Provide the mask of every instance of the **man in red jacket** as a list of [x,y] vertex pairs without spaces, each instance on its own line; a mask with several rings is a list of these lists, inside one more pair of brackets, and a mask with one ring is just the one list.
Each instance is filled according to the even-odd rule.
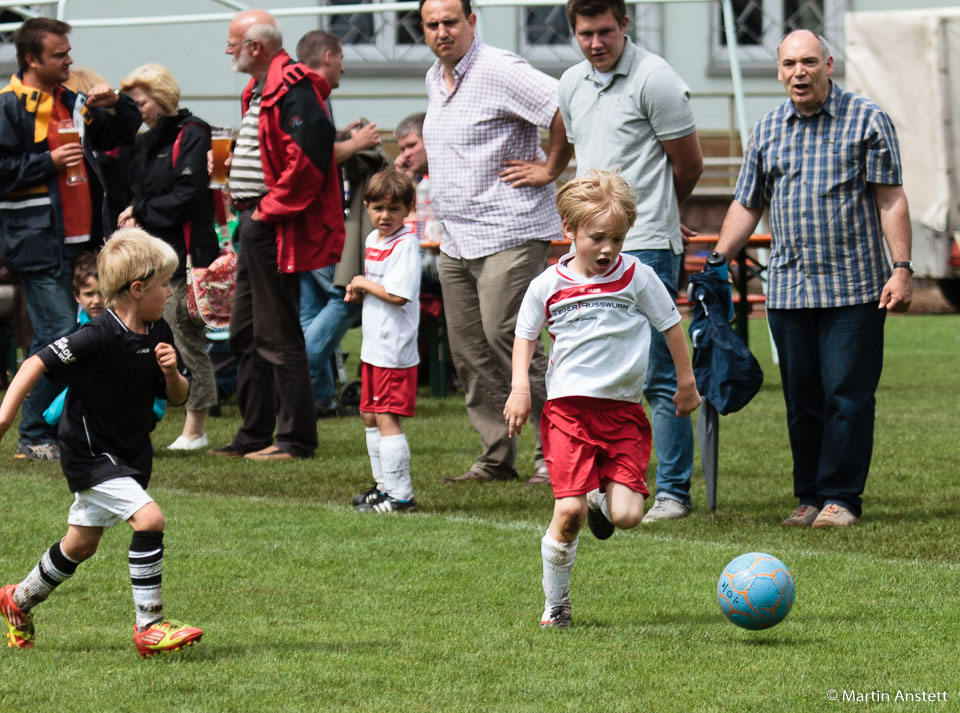
[[252,76],[242,95],[243,121],[231,161],[229,188],[234,208],[239,214],[240,255],[230,333],[230,347],[238,361],[237,393],[243,424],[230,443],[208,452],[225,457],[244,457],[249,460],[288,460],[312,456],[317,444],[314,404],[304,340],[299,321],[300,273],[337,263],[344,240],[342,204],[333,151],[335,129],[322,105],[332,89],[320,75],[292,60],[282,48],[282,35],[274,17],[261,10],[247,10],[236,15],[229,27],[226,49],[235,70]]

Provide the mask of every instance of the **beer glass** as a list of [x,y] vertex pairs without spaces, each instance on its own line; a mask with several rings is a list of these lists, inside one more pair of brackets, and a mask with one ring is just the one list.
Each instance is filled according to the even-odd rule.
[[[79,127],[73,120],[64,119],[59,122],[58,133],[61,145],[76,144],[80,144]],[[66,185],[72,185],[82,183],[86,183],[87,180],[81,164],[66,167]]]
[[211,145],[213,160],[213,172],[211,176],[210,189],[226,189],[227,183],[226,160],[230,153],[233,139],[233,128],[213,128],[211,134]]

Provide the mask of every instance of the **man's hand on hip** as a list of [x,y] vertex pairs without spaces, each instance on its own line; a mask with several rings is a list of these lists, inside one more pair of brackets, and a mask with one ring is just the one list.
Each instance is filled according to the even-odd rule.
[[525,187],[539,187],[544,186],[554,181],[555,177],[550,175],[545,164],[534,162],[516,160],[504,161],[504,168],[499,174],[500,179],[514,188]]

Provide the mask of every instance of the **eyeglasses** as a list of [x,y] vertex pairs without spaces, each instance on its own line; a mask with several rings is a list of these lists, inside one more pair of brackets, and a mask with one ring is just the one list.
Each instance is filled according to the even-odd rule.
[[256,42],[256,40],[244,39],[238,42],[232,42],[226,41],[226,49],[232,52],[237,46],[252,42]]

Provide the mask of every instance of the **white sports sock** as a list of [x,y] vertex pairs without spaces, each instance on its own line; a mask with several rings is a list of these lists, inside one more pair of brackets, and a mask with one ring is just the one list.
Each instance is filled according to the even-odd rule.
[[401,433],[397,435],[381,437],[380,442],[380,457],[386,489],[386,493],[397,500],[408,501],[413,498],[413,491],[409,468],[410,458],[410,450],[405,434]]
[[601,491],[598,489],[594,489],[586,494],[586,498],[588,507],[593,510],[599,510],[606,518],[608,520],[612,522],[610,515],[606,493]]
[[162,585],[163,531],[134,531],[128,554],[129,567],[137,628],[141,631],[151,624],[163,618]]
[[54,589],[75,574],[78,563],[67,557],[62,551],[60,541],[49,548],[25,579],[21,581],[13,592],[13,602],[22,612],[26,613],[34,606],[45,600]]
[[612,522],[609,510],[608,500],[605,493],[604,493],[601,500],[600,509],[601,512],[608,521]]
[[384,493],[384,484],[381,469],[380,446],[380,433],[378,427],[365,427],[366,444],[371,466],[372,475],[377,484],[378,489]]
[[579,538],[570,543],[560,543],[546,533],[541,541],[541,551],[543,563],[543,588],[545,596],[547,610],[564,603],[568,603],[570,599],[569,584]]

